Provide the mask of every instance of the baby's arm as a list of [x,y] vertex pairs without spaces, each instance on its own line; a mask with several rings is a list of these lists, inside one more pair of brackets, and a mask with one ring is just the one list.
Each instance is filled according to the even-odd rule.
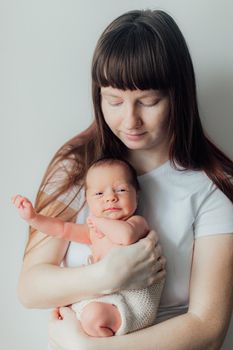
[[89,232],[87,224],[78,224],[70,222],[65,222],[57,218],[37,214],[31,202],[25,197],[19,196],[21,195],[17,195],[12,198],[12,202],[18,209],[21,218],[25,220],[28,224],[32,226],[36,229],[48,235],[53,236],[64,239],[81,243],[90,244]]
[[91,217],[90,219],[94,224],[94,226],[110,239],[113,243],[123,245],[129,245],[137,241],[148,233],[149,227],[146,221],[143,217],[138,215],[135,215],[126,220],[127,221],[104,218]]

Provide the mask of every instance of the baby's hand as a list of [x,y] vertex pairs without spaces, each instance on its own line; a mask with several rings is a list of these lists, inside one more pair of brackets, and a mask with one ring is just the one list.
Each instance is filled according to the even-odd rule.
[[90,217],[87,217],[86,222],[89,228],[89,229],[93,229],[93,231],[96,227],[93,221],[93,217],[92,216],[88,216]]
[[91,228],[94,232],[95,231],[96,236],[101,239],[102,238],[105,236],[102,231],[99,230],[95,222],[95,219],[93,215],[91,215],[87,218],[86,222],[90,230]]
[[19,195],[16,195],[11,198],[12,203],[17,207],[20,215],[22,219],[26,220],[26,221],[30,220],[34,218],[36,214],[35,210],[31,202],[25,197],[23,197]]

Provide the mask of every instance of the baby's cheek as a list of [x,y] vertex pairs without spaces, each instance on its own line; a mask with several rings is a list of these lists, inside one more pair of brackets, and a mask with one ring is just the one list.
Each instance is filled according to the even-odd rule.
[[101,204],[97,202],[97,204],[95,201],[91,201],[87,204],[89,205],[90,215],[92,215],[96,217],[100,217],[102,214],[102,205],[99,205]]

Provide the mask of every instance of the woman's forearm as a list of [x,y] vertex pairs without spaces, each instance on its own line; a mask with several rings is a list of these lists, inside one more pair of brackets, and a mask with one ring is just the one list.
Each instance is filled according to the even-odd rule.
[[18,291],[19,297],[23,305],[30,308],[47,308],[68,305],[85,298],[117,292],[121,289],[126,289],[143,288],[148,285],[153,281],[156,282],[164,278],[164,271],[160,272],[154,266],[161,268],[161,264],[157,264],[158,259],[161,255],[161,250],[159,245],[157,245],[157,236],[152,230],[147,237],[132,245],[121,247],[114,247],[101,261],[87,266],[75,268],[63,268],[59,266],[63,260],[67,250],[67,242],[40,234],[38,233],[32,242],[24,259],[23,267],[20,275]]
[[78,301],[78,300],[101,295],[106,292],[107,294],[109,285],[108,280],[104,274],[100,261],[99,263],[77,268],[64,268],[50,264],[39,264],[32,267],[27,271],[22,271],[21,277],[19,282],[18,291],[19,297],[23,305],[29,308],[49,308],[68,305]]
[[220,331],[215,325],[213,321],[209,320],[209,322],[200,319],[196,316],[188,313],[187,314],[181,315],[151,327],[122,336],[116,336],[108,338],[94,338],[93,346],[90,346],[90,350],[120,350],[180,350],[219,350],[221,346],[225,333]]

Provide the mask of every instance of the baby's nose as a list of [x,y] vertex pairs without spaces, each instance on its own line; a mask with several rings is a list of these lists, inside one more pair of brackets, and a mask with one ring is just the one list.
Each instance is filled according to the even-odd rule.
[[109,202],[113,202],[117,201],[117,195],[113,192],[112,192],[106,195],[106,201],[108,202],[111,201]]

